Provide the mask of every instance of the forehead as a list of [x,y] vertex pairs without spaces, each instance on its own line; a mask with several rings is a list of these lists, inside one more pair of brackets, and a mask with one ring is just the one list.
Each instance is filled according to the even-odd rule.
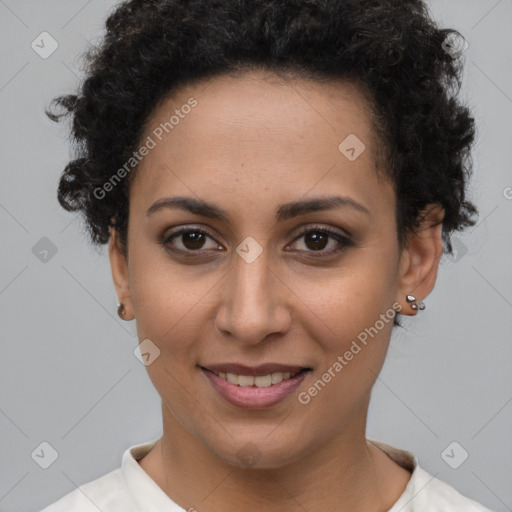
[[[340,81],[322,82],[300,79],[282,78],[267,72],[253,71],[236,76],[221,76],[180,89],[163,100],[148,119],[142,141],[150,137],[156,144],[139,165],[131,199],[143,205],[164,195],[194,195],[222,198],[231,193],[231,204],[236,204],[236,197],[246,198],[274,190],[281,191],[283,200],[304,196],[308,191],[331,192],[333,187],[345,195],[349,192],[364,199],[380,181],[375,166],[376,140],[369,105],[363,93],[355,84]],[[347,158],[346,148],[361,154],[354,160]]]

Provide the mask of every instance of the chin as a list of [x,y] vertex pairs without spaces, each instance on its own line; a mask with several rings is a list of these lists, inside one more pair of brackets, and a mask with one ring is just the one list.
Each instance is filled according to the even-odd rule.
[[[244,469],[258,469],[265,470],[282,468],[290,465],[299,460],[314,449],[313,447],[307,448],[304,437],[293,433],[276,424],[271,427],[257,429],[251,428],[249,433],[246,429],[238,437],[235,433],[231,436],[222,429],[222,440],[203,439],[203,443],[207,446],[214,455],[229,465]],[[232,429],[226,426],[226,430],[232,433]]]

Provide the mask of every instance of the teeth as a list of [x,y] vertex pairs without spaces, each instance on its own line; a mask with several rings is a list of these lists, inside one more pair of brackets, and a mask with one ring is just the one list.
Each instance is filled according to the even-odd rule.
[[[271,386],[272,382],[272,374],[262,376],[258,376],[254,378],[254,384],[258,387],[262,388],[263,387],[267,387]],[[240,378],[239,381],[240,383]]]
[[226,376],[226,380],[231,383],[234,384],[238,385],[238,379],[239,379],[238,375],[233,374],[231,373],[227,373]]
[[269,387],[272,385],[278,384],[284,380],[290,379],[300,372],[291,373],[289,372],[276,372],[269,374],[255,377],[253,376],[241,375],[219,372],[221,373],[213,372],[219,377],[233,384],[243,387],[248,387],[255,386],[260,388]]
[[255,377],[253,376],[248,376],[240,375],[238,376],[237,377],[239,386],[246,387],[252,386],[254,385]]
[[271,376],[271,383],[273,384],[277,384],[281,382],[284,378],[284,374],[282,373],[272,373]]

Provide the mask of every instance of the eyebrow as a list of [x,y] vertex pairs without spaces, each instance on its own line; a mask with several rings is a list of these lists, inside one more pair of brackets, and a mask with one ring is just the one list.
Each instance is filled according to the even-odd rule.
[[[329,210],[342,207],[349,207],[359,212],[370,215],[370,213],[368,209],[350,197],[342,196],[324,197],[307,199],[281,204],[276,211],[276,219],[278,222],[311,212]],[[175,197],[166,197],[158,200],[150,206],[146,213],[147,216],[163,209],[178,209],[190,212],[194,214],[223,221],[229,221],[229,214],[221,208],[213,204],[200,199],[182,196]]]

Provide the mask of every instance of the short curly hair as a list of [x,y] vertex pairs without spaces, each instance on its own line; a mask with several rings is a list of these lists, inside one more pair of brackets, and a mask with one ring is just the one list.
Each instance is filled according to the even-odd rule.
[[279,73],[289,71],[298,78],[349,80],[359,85],[369,100],[374,117],[373,122],[386,156],[385,172],[393,184],[397,199],[396,218],[399,243],[402,247],[408,233],[418,228],[423,209],[430,203],[439,203],[445,210],[442,231],[444,252],[452,252],[450,233],[474,224],[478,209],[466,199],[467,183],[472,170],[470,150],[475,137],[474,121],[468,108],[457,99],[461,85],[462,66],[460,54],[450,50],[446,42],[450,38],[463,38],[456,30],[438,28],[422,0],[133,0],[120,3],[106,20],[106,33],[99,45],[85,54],[86,76],[77,94],[60,96],[52,101],[47,113],[53,121],[72,114],[72,138],[75,144],[76,158],[68,163],[61,176],[58,191],[58,201],[67,211],[81,211],[93,243],[104,244],[109,240],[111,227],[115,227],[126,255],[127,239],[129,187],[136,170],[101,199],[94,192],[130,159],[138,146],[148,117],[166,96],[182,86],[224,74],[235,74],[246,69],[261,68]]

